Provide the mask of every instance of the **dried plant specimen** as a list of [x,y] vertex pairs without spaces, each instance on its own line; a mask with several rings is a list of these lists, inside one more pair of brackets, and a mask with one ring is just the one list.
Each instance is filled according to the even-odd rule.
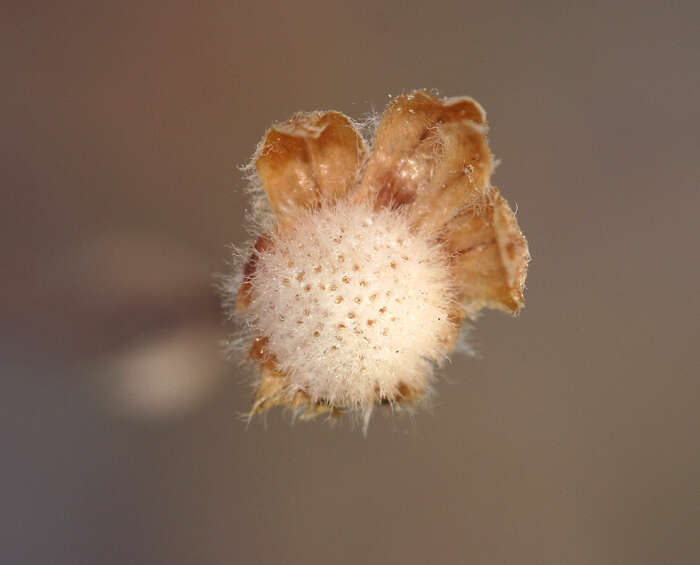
[[250,166],[258,231],[252,245],[243,254],[243,267],[224,286],[232,316],[244,322],[237,344],[246,343],[247,356],[259,369],[251,415],[277,405],[290,407],[302,418],[328,413],[335,416],[348,412],[362,415],[366,424],[376,404],[408,409],[416,406],[430,393],[435,370],[454,349],[461,324],[486,306],[516,314],[523,303],[523,289],[530,252],[511,209],[490,181],[493,163],[488,145],[485,113],[478,103],[467,97],[440,99],[422,90],[394,98],[380,119],[373,139],[365,139],[356,124],[339,112],[298,113],[285,123],[271,126],[258,146]]

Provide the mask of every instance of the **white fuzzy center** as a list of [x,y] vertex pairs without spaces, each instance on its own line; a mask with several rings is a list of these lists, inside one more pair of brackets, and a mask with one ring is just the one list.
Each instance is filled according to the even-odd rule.
[[439,247],[413,232],[403,216],[389,211],[374,212],[363,206],[342,204],[301,214],[295,227],[274,235],[271,247],[259,254],[255,273],[252,279],[252,321],[259,333],[269,339],[268,346],[280,368],[288,377],[292,390],[303,390],[315,401],[329,402],[334,405],[360,408],[382,399],[394,399],[403,385],[424,391],[432,372],[432,362],[439,362],[445,356],[447,337],[453,328],[448,316],[452,294],[446,258]]

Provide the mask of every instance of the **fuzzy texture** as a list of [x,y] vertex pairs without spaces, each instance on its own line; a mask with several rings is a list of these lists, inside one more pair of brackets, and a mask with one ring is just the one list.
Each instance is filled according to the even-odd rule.
[[251,279],[253,291],[249,308],[252,323],[268,340],[268,350],[277,360],[277,366],[288,378],[288,392],[304,391],[312,400],[367,411],[379,397],[390,401],[400,396],[403,388],[425,391],[432,374],[432,365],[445,359],[449,337],[454,329],[448,315],[453,295],[447,257],[441,248],[422,234],[413,232],[405,216],[384,210],[374,211],[366,205],[352,205],[345,202],[321,209],[302,213],[294,227],[274,234],[265,249],[258,253],[255,275]]
[[484,308],[496,308],[515,315],[522,306],[529,251],[511,208],[490,181],[494,164],[487,140],[488,126],[483,108],[469,97],[441,99],[423,90],[393,98],[379,120],[366,127],[335,111],[299,113],[267,130],[247,168],[256,229],[251,247],[242,251],[241,268],[223,283],[225,303],[242,328],[231,346],[242,349],[258,371],[250,416],[276,406],[285,406],[302,418],[349,413],[363,416],[366,428],[373,406],[386,404],[396,409],[417,407],[429,396],[434,370],[459,343],[460,325]]

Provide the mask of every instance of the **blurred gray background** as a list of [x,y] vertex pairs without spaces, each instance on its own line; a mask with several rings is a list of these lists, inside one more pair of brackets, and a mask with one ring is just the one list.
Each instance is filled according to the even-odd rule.
[[[697,2],[591,2],[186,3],[77,2],[21,2],[2,7],[0,161],[3,269],[0,326],[2,389],[0,396],[0,561],[7,563],[285,564],[378,563],[656,564],[700,562],[700,389],[698,377],[698,223],[700,48]],[[493,180],[514,206],[533,253],[524,311],[517,321],[495,312],[482,317],[471,337],[480,357],[456,357],[444,372],[434,409],[411,418],[375,417],[367,438],[348,425],[294,424],[277,411],[245,428],[237,416],[250,405],[249,374],[222,358],[219,343],[229,332],[219,308],[211,274],[227,270],[228,244],[245,239],[243,180],[236,167],[246,162],[266,127],[298,110],[337,109],[355,117],[382,110],[389,97],[414,88],[436,88],[444,95],[473,95],[488,109],[493,150],[503,160]]]

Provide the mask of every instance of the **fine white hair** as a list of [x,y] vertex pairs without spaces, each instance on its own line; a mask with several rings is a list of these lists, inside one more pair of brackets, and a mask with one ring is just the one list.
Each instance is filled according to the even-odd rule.
[[257,252],[256,269],[250,281],[252,290],[248,323],[269,340],[268,347],[282,373],[288,376],[289,392],[303,391],[314,401],[356,409],[368,413],[379,398],[391,402],[400,395],[401,387],[424,391],[429,388],[434,366],[445,359],[454,325],[449,316],[454,301],[447,254],[427,235],[413,229],[404,214],[386,209],[377,211],[364,204],[342,202],[300,212],[293,226],[279,227],[271,234],[271,245]]

